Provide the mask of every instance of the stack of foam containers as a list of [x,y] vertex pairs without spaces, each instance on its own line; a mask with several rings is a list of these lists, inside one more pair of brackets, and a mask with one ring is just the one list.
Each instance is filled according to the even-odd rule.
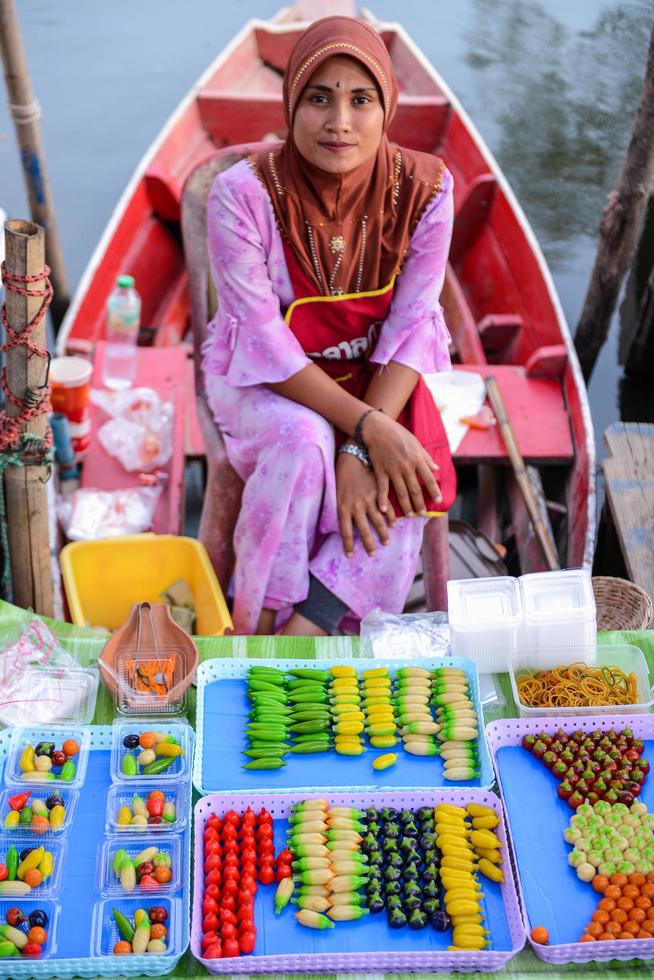
[[508,669],[511,653],[520,642],[523,615],[519,583],[514,577],[497,577],[448,581],[448,603],[451,647],[453,656],[465,657],[475,662],[480,673],[504,672]]
[[506,672],[516,651],[530,650],[534,667],[548,668],[559,662],[561,647],[574,648],[578,653],[577,659],[589,663],[595,659],[596,639],[596,612],[590,573],[582,569],[527,574],[520,578],[496,577],[448,581],[448,601],[451,649],[453,655],[469,658],[477,664],[480,673]]
[[591,663],[595,658],[596,642],[596,608],[590,573],[582,569],[577,569],[523,575],[520,580],[523,608],[523,625],[521,647],[536,654],[537,667],[544,668],[556,666],[561,660],[561,648],[575,649],[575,660]]

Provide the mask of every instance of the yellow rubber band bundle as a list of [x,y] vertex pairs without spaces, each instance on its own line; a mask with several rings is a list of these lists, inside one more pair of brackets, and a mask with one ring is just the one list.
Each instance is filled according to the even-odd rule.
[[617,667],[592,667],[580,662],[547,670],[526,671],[515,678],[521,703],[528,707],[545,707],[549,708],[627,705],[638,703],[638,678],[633,672],[627,675]]

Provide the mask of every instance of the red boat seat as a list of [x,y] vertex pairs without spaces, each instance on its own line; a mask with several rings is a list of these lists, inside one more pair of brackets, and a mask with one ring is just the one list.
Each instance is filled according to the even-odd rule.
[[[524,366],[496,365],[461,365],[455,365],[455,370],[476,372],[484,377],[495,376],[520,450],[526,462],[541,465],[569,463],[575,457],[568,412],[566,407],[561,379],[548,377],[530,377]],[[455,461],[460,464],[497,463],[509,464],[507,450],[496,425],[486,430],[469,429],[455,454]]]

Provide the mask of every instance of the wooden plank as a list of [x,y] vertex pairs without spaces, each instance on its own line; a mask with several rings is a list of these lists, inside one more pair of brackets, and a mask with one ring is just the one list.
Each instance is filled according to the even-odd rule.
[[634,582],[644,588],[650,596],[654,596],[654,425],[635,423],[628,424],[616,423],[605,432],[605,440],[612,455],[603,462],[606,487],[606,495],[629,577]]
[[[508,471],[505,475],[511,522],[522,573],[548,571],[549,567],[540,544],[513,471]],[[527,466],[526,469],[536,496],[541,517],[546,527],[549,539],[554,543],[555,539],[551,525],[545,496],[539,471],[535,466]]]
[[[152,528],[156,533],[181,534],[183,524],[184,492],[184,415],[186,350],[182,347],[162,348],[140,348],[136,350],[137,362],[136,386],[146,386],[155,390],[163,400],[171,401],[174,407],[173,452],[171,459],[162,469],[167,473],[168,479],[158,503]],[[138,472],[129,472],[115,459],[105,452],[97,437],[98,429],[108,418],[97,406],[91,405],[91,419],[93,436],[91,450],[84,463],[81,487],[107,490],[139,486]],[[106,344],[100,341],[95,348],[93,386],[102,388],[102,375]]]
[[[455,370],[473,371],[484,376],[495,375],[509,415],[520,451],[526,462],[541,464],[568,463],[575,457],[569,419],[560,380],[546,378],[528,378],[523,367],[503,365],[462,364],[453,366]],[[457,463],[508,463],[507,452],[500,434],[495,426],[487,430],[469,429],[454,456]]]

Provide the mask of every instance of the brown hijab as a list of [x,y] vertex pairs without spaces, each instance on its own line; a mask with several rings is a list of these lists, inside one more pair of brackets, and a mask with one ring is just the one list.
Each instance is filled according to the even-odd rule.
[[[428,201],[441,190],[444,165],[438,157],[403,148],[389,142],[386,133],[397,108],[398,87],[392,63],[381,36],[369,25],[349,17],[333,16],[314,22],[298,39],[290,55],[283,86],[284,109],[289,132],[284,144],[257,153],[251,160],[268,191],[283,236],[293,250],[306,277],[318,294],[365,292],[386,286],[401,267],[412,233]],[[317,68],[334,55],[347,55],[359,61],[376,80],[385,113],[384,130],[376,155],[345,175],[326,173],[307,161],[297,150],[292,135],[294,113],[303,90]]]

